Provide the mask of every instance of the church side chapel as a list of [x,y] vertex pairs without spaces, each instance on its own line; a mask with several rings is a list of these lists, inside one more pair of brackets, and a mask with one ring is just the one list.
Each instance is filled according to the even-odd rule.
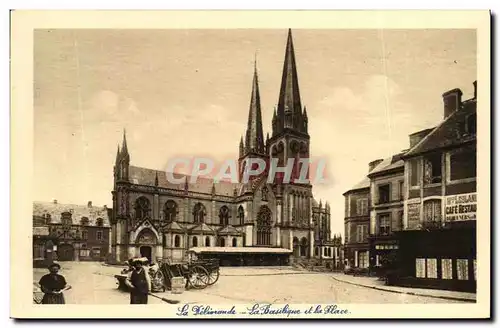
[[[283,181],[279,175],[272,184],[267,183],[267,172],[252,178],[246,183],[216,182],[210,179],[198,177],[196,183],[191,183],[188,175],[173,174],[177,178],[185,177],[184,183],[176,184],[169,182],[164,171],[139,167],[131,165],[131,153],[128,148],[125,131],[122,144],[118,147],[114,169],[114,177],[111,249],[114,262],[122,262],[135,256],[147,257],[151,260],[166,259],[177,262],[185,259],[186,251],[194,247],[255,248],[265,256],[272,257],[277,248],[288,252],[290,262],[313,259],[315,248],[330,243],[330,205],[323,207],[313,199],[312,185]],[[269,163],[270,159],[277,158],[279,167],[285,167],[288,158],[310,158],[309,147],[310,141],[307,112],[301,103],[292,34],[289,29],[278,105],[273,112],[271,135],[264,140],[257,65],[254,69],[247,129],[239,144],[239,173],[243,174],[245,159],[260,158]],[[297,159],[292,176],[298,178],[300,171]]]

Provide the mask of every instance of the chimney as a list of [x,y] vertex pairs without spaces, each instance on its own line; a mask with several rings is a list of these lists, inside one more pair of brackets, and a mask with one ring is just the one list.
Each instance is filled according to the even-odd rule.
[[92,206],[92,201],[88,201],[88,207],[91,208]]
[[104,210],[107,210],[107,205],[103,205]]
[[382,159],[377,159],[375,160],[370,162],[369,165],[369,172],[370,172],[379,164],[384,160]]
[[417,144],[430,133],[433,129],[434,128],[429,128],[431,129],[427,129],[419,131],[409,135],[410,143],[410,149],[414,147]]
[[462,92],[459,88],[448,91],[442,95],[444,104],[444,119],[446,119],[452,113],[460,108],[462,102],[461,98],[462,96]]
[[56,198],[55,200],[54,198],[53,203],[53,204],[57,204],[58,203]]
[[477,99],[477,80],[473,82],[474,90],[474,99]]

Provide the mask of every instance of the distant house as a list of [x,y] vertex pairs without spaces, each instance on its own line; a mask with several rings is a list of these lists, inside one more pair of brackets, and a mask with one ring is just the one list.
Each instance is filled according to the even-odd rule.
[[103,207],[93,206],[91,201],[86,205],[61,204],[56,201],[51,202],[33,202],[33,260],[43,260],[46,256],[47,248],[52,248],[56,255],[56,258],[60,261],[104,261],[110,252],[110,225],[109,218],[111,209],[104,206]]

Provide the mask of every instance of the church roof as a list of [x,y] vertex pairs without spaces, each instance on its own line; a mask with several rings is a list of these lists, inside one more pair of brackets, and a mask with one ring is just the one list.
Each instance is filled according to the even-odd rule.
[[[185,184],[184,182],[180,183],[175,183],[169,182],[165,171],[150,169],[130,165],[129,170],[129,178],[131,183],[150,186],[155,186],[155,182],[157,179],[158,186],[164,188],[180,190],[184,190]],[[198,177],[195,183],[190,183],[191,176],[177,173],[173,173],[174,179],[179,179],[187,177],[188,181],[188,191],[197,192],[208,194],[212,194],[212,188],[215,187],[215,195],[233,196],[235,188],[239,189],[241,184],[227,181],[222,181],[216,182],[212,179],[202,177]]]
[[239,235],[241,234],[236,228],[231,225],[227,225],[219,230],[218,233],[220,235]]
[[33,204],[33,216],[44,217],[49,214],[51,219],[51,223],[61,223],[61,214],[65,212],[71,213],[72,224],[77,225],[81,225],[81,219],[85,216],[89,221],[88,226],[97,226],[97,219],[100,218],[103,220],[103,227],[110,227],[110,222],[108,214],[109,208],[106,207],[94,206],[90,204],[86,205],[65,204],[50,202],[43,202],[35,201]]
[[214,233],[214,230],[209,227],[209,226],[204,223],[202,223],[190,229],[192,231],[190,232],[208,233]]

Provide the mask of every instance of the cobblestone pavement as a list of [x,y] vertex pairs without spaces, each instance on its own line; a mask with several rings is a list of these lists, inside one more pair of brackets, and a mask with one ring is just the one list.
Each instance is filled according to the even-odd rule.
[[[190,290],[178,295],[167,293],[157,293],[159,296],[178,300],[183,303],[201,303],[205,304],[230,303],[282,303],[297,304],[304,303],[371,304],[390,303],[394,304],[413,303],[461,303],[458,301],[446,300],[387,292],[357,286],[334,280],[331,274],[297,271],[288,267],[222,267],[220,280],[214,285],[202,290]],[[114,275],[120,272],[121,268],[93,262],[62,262],[62,268],[61,273],[74,288],[65,293],[66,302],[73,304],[129,304],[129,294],[118,290]],[[34,269],[34,285],[38,282],[41,276],[48,271],[44,269]],[[150,297],[149,303],[163,303],[158,299]]]

